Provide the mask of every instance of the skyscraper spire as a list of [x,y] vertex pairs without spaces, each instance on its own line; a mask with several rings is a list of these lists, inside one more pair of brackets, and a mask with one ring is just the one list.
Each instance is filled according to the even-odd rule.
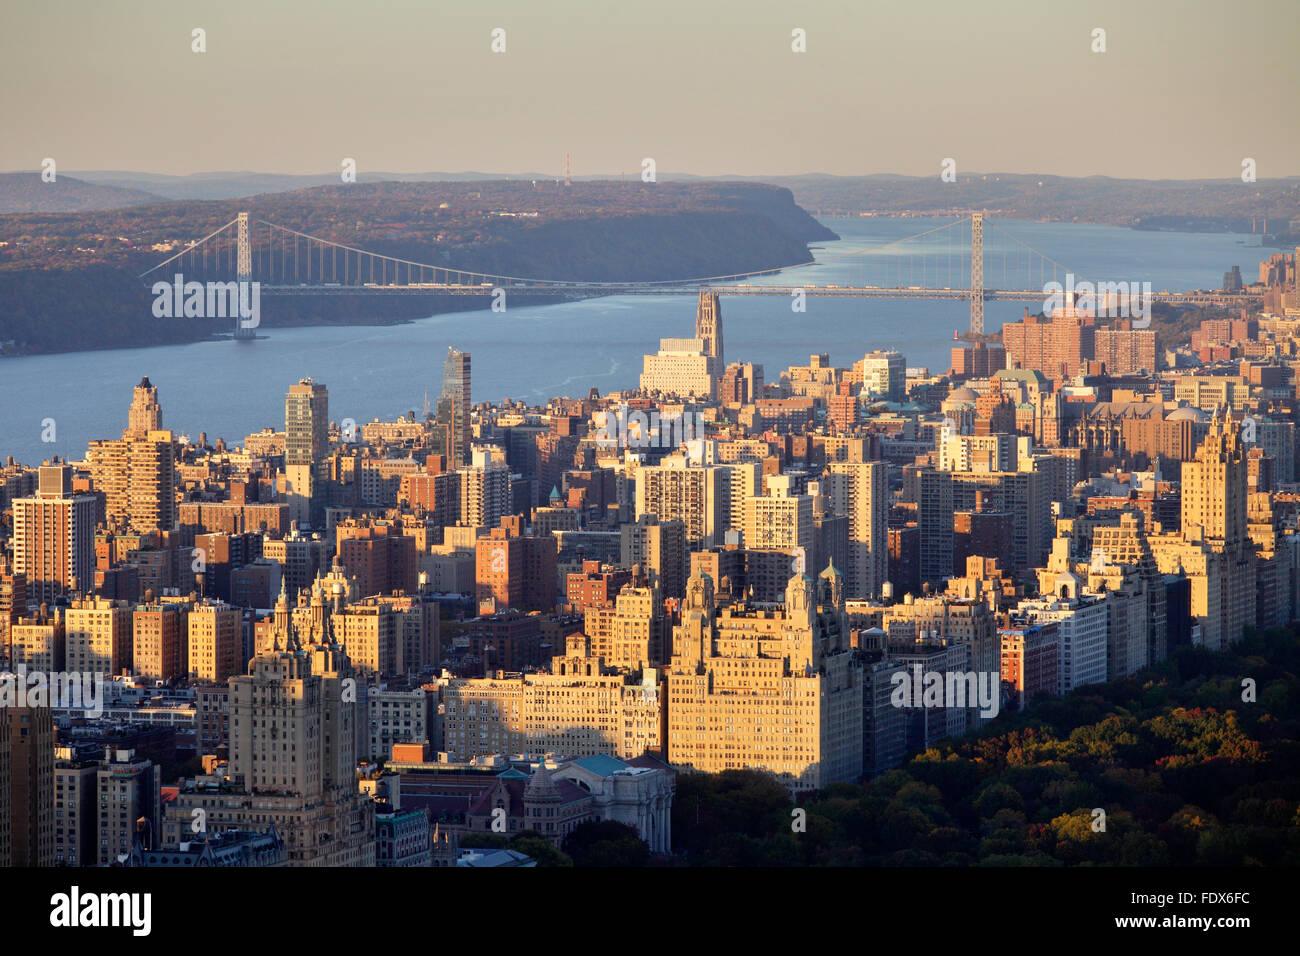
[[146,375],[135,388],[128,414],[128,426],[122,437],[146,438],[148,431],[162,429],[162,415],[157,396],[157,391]]

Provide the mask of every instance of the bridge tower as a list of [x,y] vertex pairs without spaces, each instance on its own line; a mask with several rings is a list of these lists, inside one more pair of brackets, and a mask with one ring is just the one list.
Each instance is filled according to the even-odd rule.
[[[237,279],[242,289],[247,287],[243,284],[252,282],[252,257],[249,233],[249,212],[239,212],[237,219]],[[234,319],[234,338],[251,339],[255,337],[254,331],[243,327],[240,310],[236,308]]]
[[982,233],[983,221],[983,212],[974,212],[971,218],[972,237],[971,242],[971,264],[970,287],[971,291],[970,314],[970,331],[976,335],[982,335],[984,330],[983,263]]

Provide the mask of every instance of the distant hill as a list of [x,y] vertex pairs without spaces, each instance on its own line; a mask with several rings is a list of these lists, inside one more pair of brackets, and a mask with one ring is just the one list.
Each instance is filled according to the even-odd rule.
[[[296,191],[318,186],[341,185],[339,172],[319,174],[273,174],[244,171],[202,173],[180,176],[122,171],[79,171],[74,174],[84,180],[104,185],[148,192],[157,198],[174,199],[229,199],[263,194]],[[502,174],[473,172],[436,172],[409,174],[362,170],[357,175],[357,184],[371,185],[383,182],[478,182],[507,179]],[[527,181],[554,181],[554,174],[525,174],[510,175],[510,180]]]
[[933,177],[874,176],[850,177],[823,175],[771,177],[768,181],[790,188],[799,204],[817,216],[873,214],[956,216],[978,208],[991,217],[1092,223],[1178,231],[1252,231],[1252,217],[1259,232],[1266,217],[1273,228],[1300,216],[1300,178],[1272,179],[1246,184],[1237,179],[1178,181],[1127,180],[1104,177],[1075,178],[1043,175],[958,173],[955,183],[942,183],[937,171]]
[[[811,261],[808,242],[837,238],[796,204],[788,189],[749,182],[626,183],[499,181],[336,185],[236,199],[157,202],[98,211],[0,216],[0,348],[18,354],[192,341],[226,330],[224,323],[153,318],[148,290],[138,276],[177,250],[230,222],[239,212],[339,244],[418,262],[489,274],[561,280],[636,281],[685,279],[767,270]],[[264,326],[380,323],[481,306],[475,299],[416,295],[388,298],[340,294],[328,297],[276,298],[262,305]]]
[[134,188],[88,182],[59,173],[53,182],[43,182],[40,173],[0,173],[0,214],[21,213],[50,213],[104,210],[159,201],[159,196]]
[[[941,182],[937,169],[933,176],[811,174],[755,177],[729,175],[706,178],[684,173],[660,172],[660,183],[768,183],[790,189],[796,203],[818,216],[874,214],[956,216],[977,208],[994,217],[1095,223],[1174,231],[1262,231],[1266,218],[1271,232],[1287,231],[1289,222],[1300,217],[1300,178],[1269,179],[1246,185],[1237,178],[1193,181],[1116,179],[1107,177],[1064,177],[1042,174],[970,173],[959,170],[955,183]],[[339,174],[287,175],[232,171],[177,176],[119,171],[73,172],[85,181],[176,199],[226,199],[339,184]],[[397,173],[362,170],[358,174],[358,185],[385,182],[484,182],[555,183],[556,173],[519,173],[443,172]],[[581,176],[574,185],[602,181]]]

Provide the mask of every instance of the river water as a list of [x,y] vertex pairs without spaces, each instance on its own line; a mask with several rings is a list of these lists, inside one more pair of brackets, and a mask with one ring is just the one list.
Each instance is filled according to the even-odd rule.
[[[120,437],[134,385],[147,375],[159,391],[164,427],[193,437],[202,431],[236,445],[250,432],[284,425],[284,397],[289,386],[306,375],[328,385],[330,419],[390,419],[436,399],[448,345],[472,353],[472,400],[523,399],[532,403],[556,396],[636,387],[643,354],[656,350],[658,338],[693,335],[694,297],[618,296],[549,305],[441,315],[393,326],[282,328],[262,326],[257,342],[209,341],[189,344],[0,359],[0,454],[32,465],[54,454],[78,460],[91,439]],[[808,298],[802,315],[784,297],[730,296],[723,299],[725,358],[763,363],[767,380],[776,380],[780,370],[824,351],[836,365],[849,365],[871,349],[894,348],[905,352],[909,366],[947,369],[954,330],[968,327],[969,305],[955,301]],[[1266,254],[1257,236],[1144,232],[1108,226],[985,220],[985,287],[1038,288],[1053,276],[1051,263],[1042,268],[1003,232],[1091,280],[1149,281],[1156,291],[1219,287],[1225,270],[1238,264],[1248,283]],[[863,259],[857,253],[942,225],[949,220],[862,218],[823,220],[842,239],[813,244],[818,263],[759,280],[780,285],[966,285],[959,238],[940,231],[924,242],[925,266],[914,243]],[[1024,314],[1021,304],[986,302],[985,325],[990,332]],[[54,442],[46,442],[46,419],[54,419]],[[264,314],[276,306],[270,297],[263,302]]]

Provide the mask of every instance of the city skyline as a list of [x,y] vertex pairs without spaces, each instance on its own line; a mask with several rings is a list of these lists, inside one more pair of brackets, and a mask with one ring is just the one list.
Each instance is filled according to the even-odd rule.
[[[940,904],[928,944],[967,947],[993,930],[1027,942],[1161,928],[1221,933],[1284,925],[1285,870],[1300,866],[1300,132],[1292,118],[1300,77],[1294,0],[877,4],[775,0],[641,3],[389,0],[107,0],[6,9],[0,39],[6,106],[0,172],[0,858],[18,928],[201,945],[249,936],[248,900],[291,947],[495,939],[514,912],[464,870],[546,868],[569,894],[621,890],[527,920],[531,931],[660,925],[658,900],[719,876],[768,901],[778,868],[799,880],[793,915],[719,906],[680,935],[687,943],[773,946],[772,923],[834,928],[845,868],[867,872],[873,905],[901,928]],[[285,881],[320,881],[331,906],[286,909]]]

